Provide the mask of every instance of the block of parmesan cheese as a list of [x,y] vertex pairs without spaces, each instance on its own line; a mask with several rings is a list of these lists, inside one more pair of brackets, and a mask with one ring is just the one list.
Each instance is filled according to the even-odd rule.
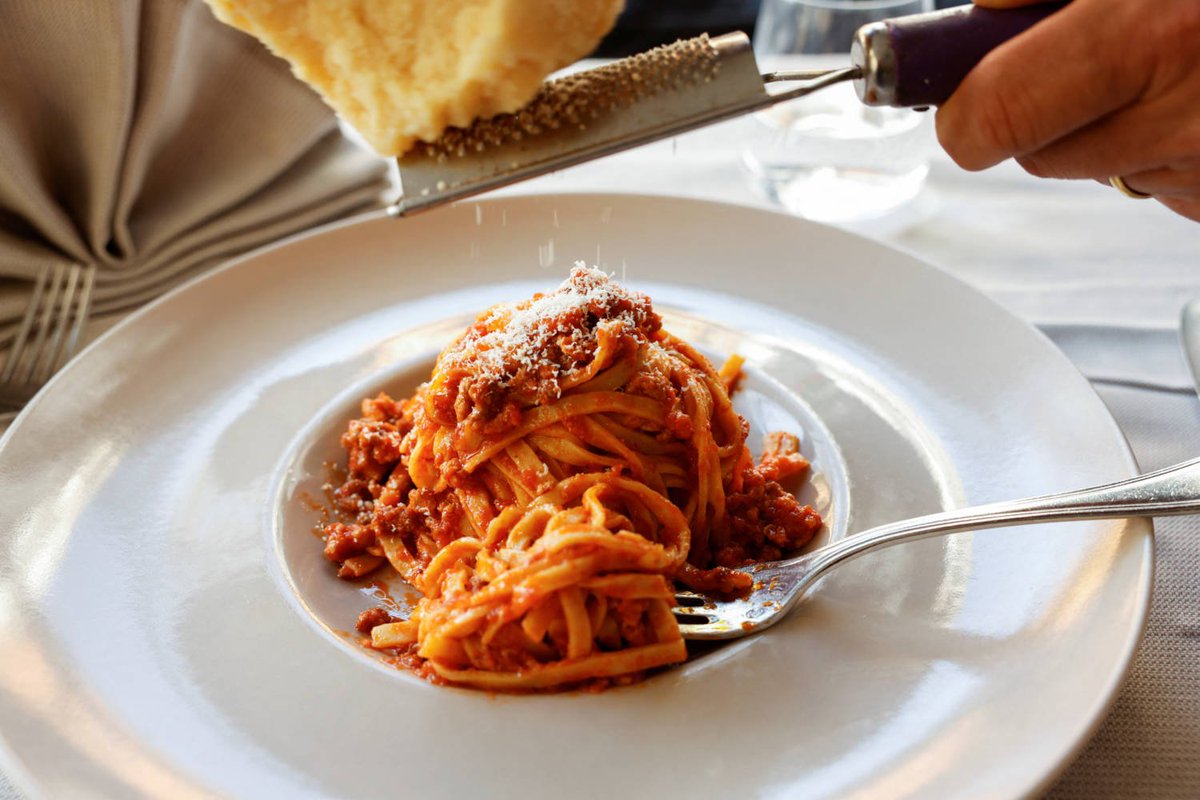
[[624,0],[207,0],[221,20],[250,33],[292,64],[295,74],[315,88],[382,155],[400,155],[418,140],[435,140],[449,126],[466,126],[476,119],[517,110],[532,98],[546,75],[590,53],[613,24]]

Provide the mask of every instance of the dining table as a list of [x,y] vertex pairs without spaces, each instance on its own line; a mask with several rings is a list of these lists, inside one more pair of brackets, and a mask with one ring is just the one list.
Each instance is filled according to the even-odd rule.
[[[981,291],[1038,329],[1066,354],[1099,394],[1122,430],[1143,472],[1200,455],[1200,404],[1180,339],[1180,309],[1200,293],[1200,223],[1177,216],[1153,200],[1134,200],[1099,182],[1042,180],[1029,176],[1011,161],[977,174],[960,169],[941,150],[935,150],[924,189],[903,213],[891,219],[845,223],[847,229],[923,259]],[[1200,798],[1200,517],[1171,517],[1154,520],[1156,559],[1153,600],[1143,638],[1129,672],[1108,713],[1085,746],[1049,786],[1047,798]],[[774,204],[750,182],[740,152],[757,121],[741,118],[512,186],[504,193],[571,192],[615,192],[692,198],[772,208]],[[22,797],[16,785],[0,777],[0,800]],[[116,320],[104,318],[91,325],[93,338]],[[797,250],[794,262],[803,263],[807,254]]]

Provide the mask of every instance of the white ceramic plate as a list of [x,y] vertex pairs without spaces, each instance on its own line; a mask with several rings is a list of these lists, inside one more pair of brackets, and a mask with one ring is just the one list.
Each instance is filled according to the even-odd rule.
[[714,354],[737,350],[748,358],[754,381],[737,401],[758,428],[802,424],[819,476],[812,496],[831,520],[829,535],[949,506],[1031,495],[1126,477],[1136,469],[1120,433],[1091,388],[1042,336],[965,285],[905,255],[841,232],[758,210],[683,200],[618,196],[538,196],[464,205],[402,222],[376,219],[335,227],[249,257],[156,303],[108,334],[59,376],[12,427],[0,448],[0,724],[11,772],[31,793],[51,796],[256,797],[1015,797],[1044,786],[1099,721],[1124,673],[1148,609],[1152,557],[1150,525],[1144,520],[990,531],[909,545],[862,559],[830,575],[787,622],[630,687],[592,695],[502,696],[435,687],[384,666],[341,635],[368,599],[330,576],[301,499],[357,397],[384,386],[405,391],[466,314],[558,284],[574,258],[595,262],[651,293],[674,329]]

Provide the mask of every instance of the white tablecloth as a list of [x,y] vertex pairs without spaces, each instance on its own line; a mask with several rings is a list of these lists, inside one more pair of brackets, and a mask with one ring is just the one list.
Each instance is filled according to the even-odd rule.
[[[1177,342],[1177,318],[1183,302],[1200,295],[1200,225],[1175,216],[1155,203],[1134,201],[1098,184],[1037,181],[1010,164],[981,174],[967,174],[939,156],[919,207],[925,219],[905,230],[856,229],[911,252],[962,277],[1046,331],[1092,379],[1126,433],[1144,470],[1200,455],[1200,409]],[[1142,647],[1114,708],[1088,747],[1051,788],[1051,798],[1200,798],[1200,518],[1172,518],[1155,522],[1159,546],[1154,607]],[[508,191],[632,191],[766,204],[747,184],[737,153],[751,120],[740,120],[533,181]],[[1127,382],[1155,384],[1156,389],[1128,388]],[[17,795],[0,785],[0,799]]]

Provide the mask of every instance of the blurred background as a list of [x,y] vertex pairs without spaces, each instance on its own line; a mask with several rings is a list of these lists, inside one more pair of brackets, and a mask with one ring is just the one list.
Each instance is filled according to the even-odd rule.
[[[603,57],[620,57],[633,54],[655,46],[707,32],[716,34],[738,29],[753,35],[760,0],[626,0],[626,8],[610,35],[602,42],[596,55]],[[936,0],[936,6],[940,8],[962,4],[965,0]]]

